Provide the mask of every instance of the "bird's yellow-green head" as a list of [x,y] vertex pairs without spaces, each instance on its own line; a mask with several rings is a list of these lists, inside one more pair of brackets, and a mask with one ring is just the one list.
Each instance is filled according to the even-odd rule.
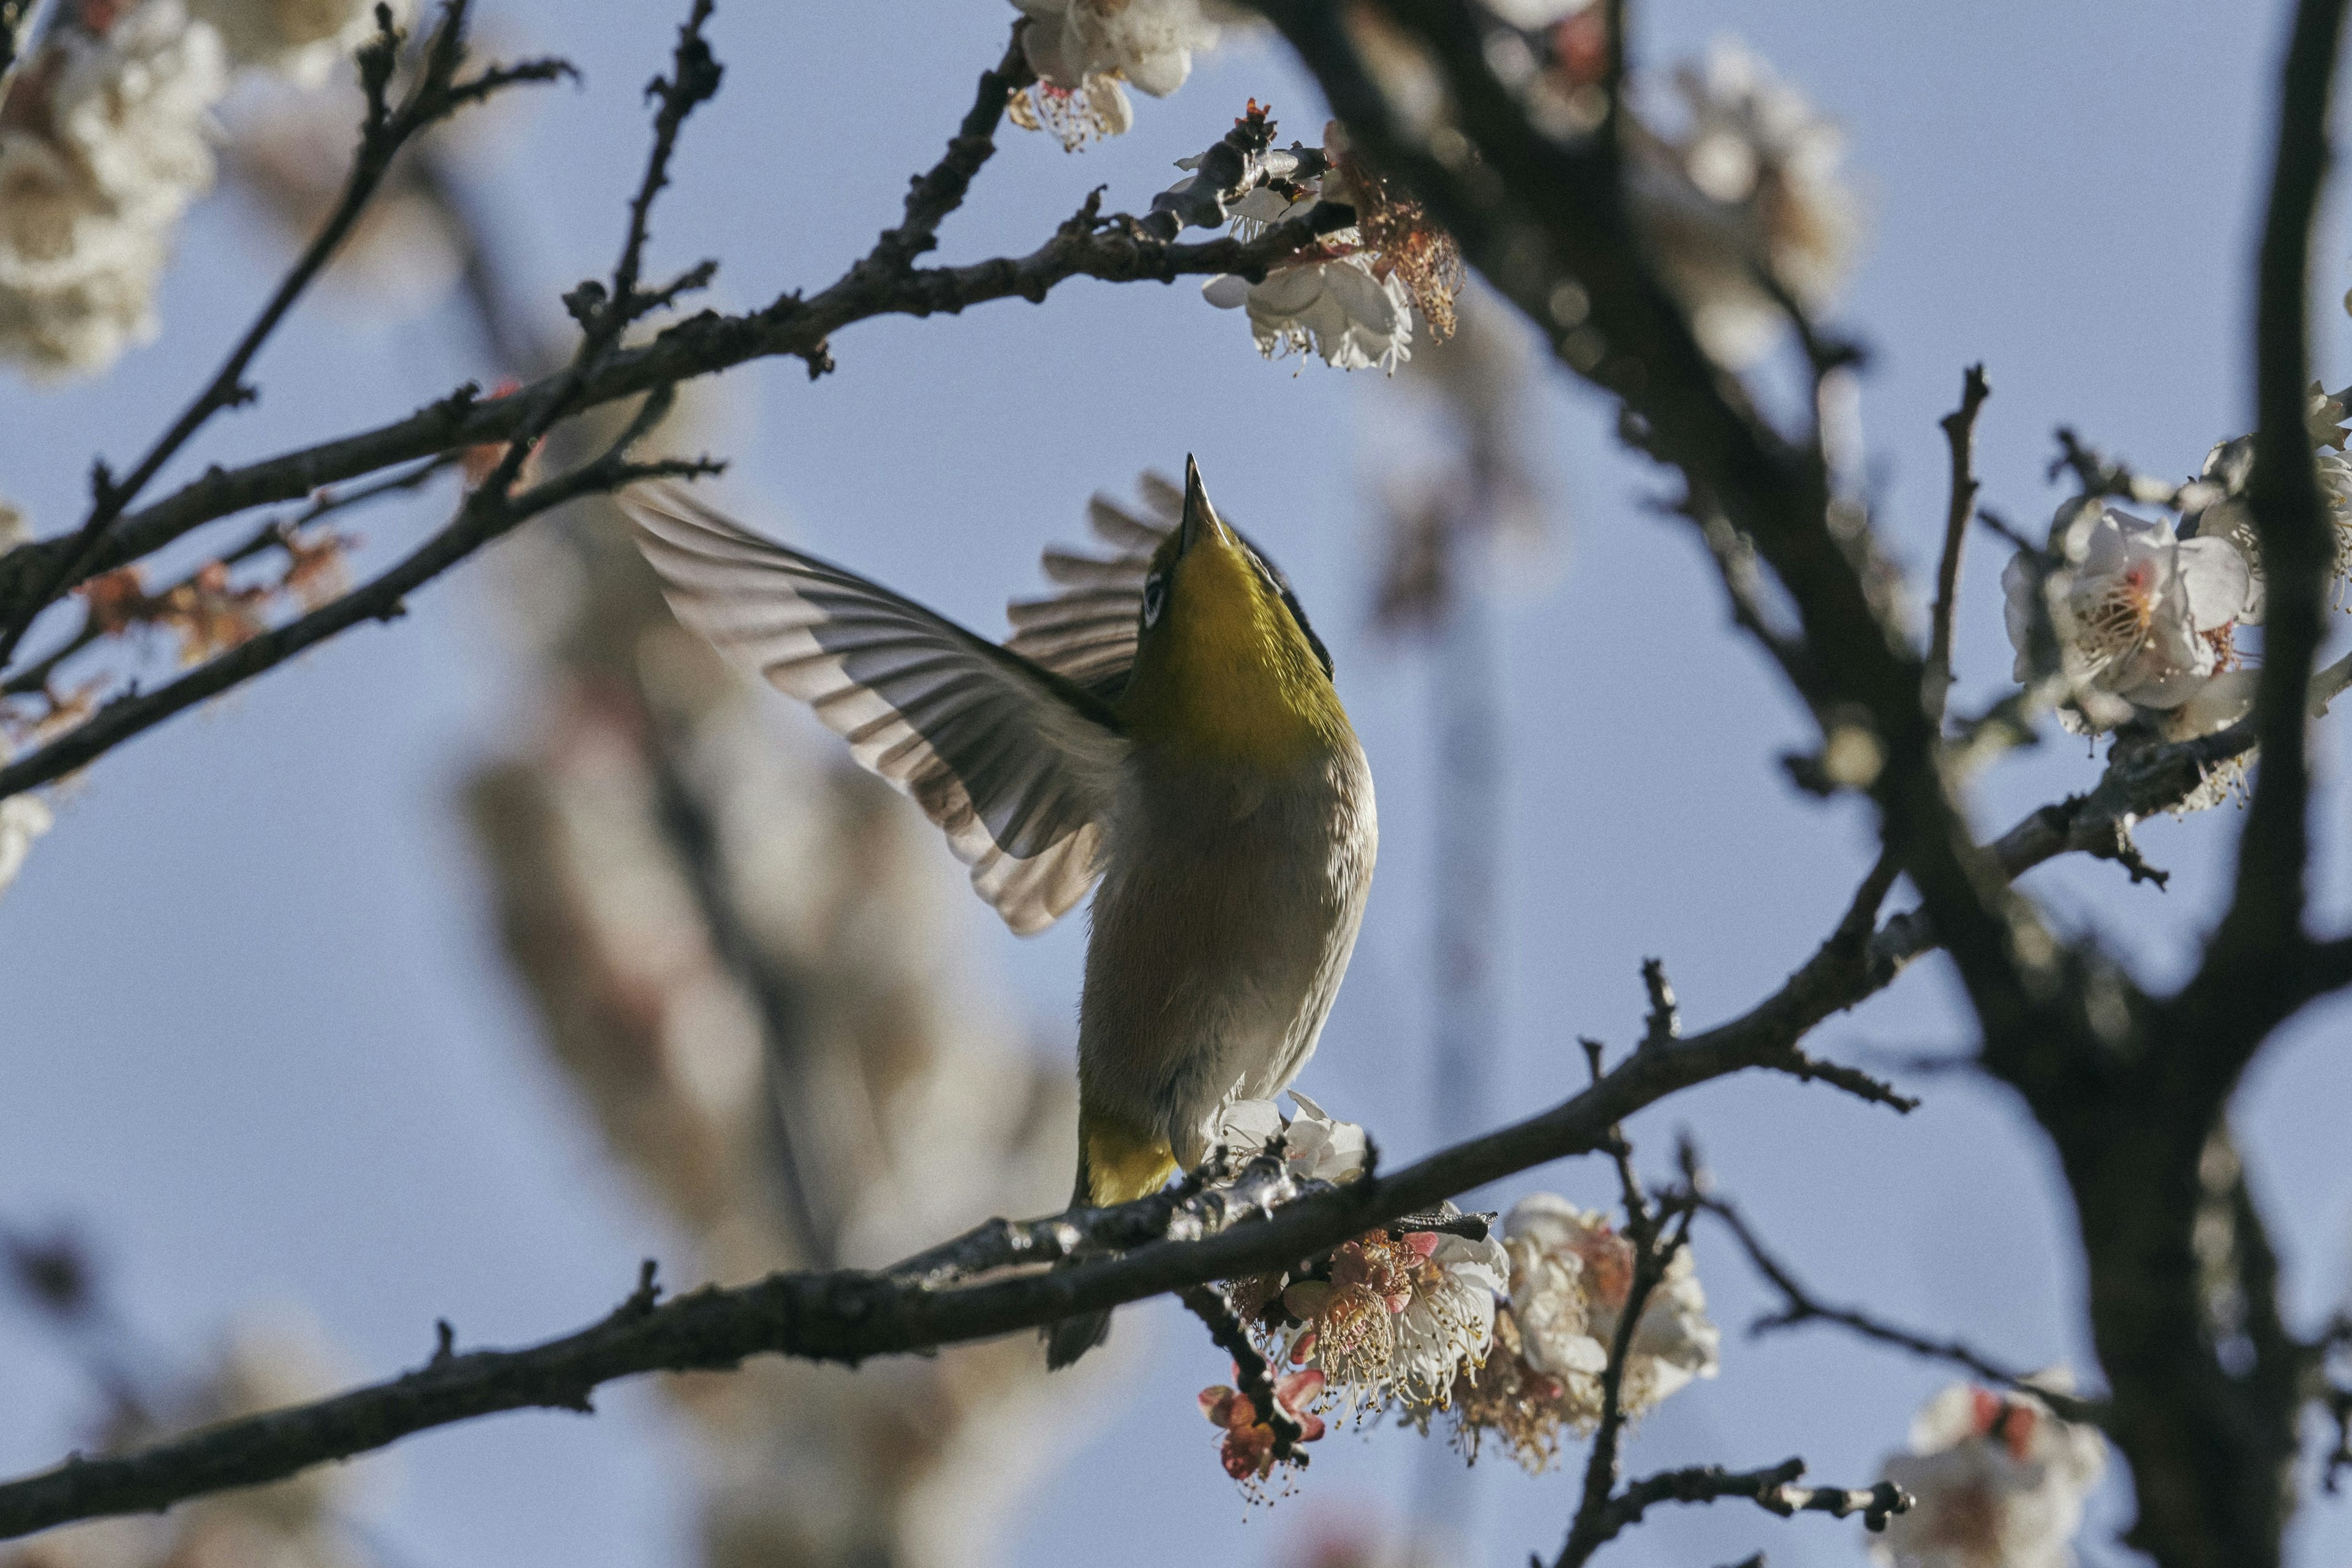
[[1329,658],[1280,573],[1219,517],[1207,497],[1196,465],[1188,457],[1181,522],[1157,551],[1144,589],[1135,662],[1118,705],[1121,719],[1138,742],[1203,761],[1286,769],[1341,744],[1352,734],[1332,683]]

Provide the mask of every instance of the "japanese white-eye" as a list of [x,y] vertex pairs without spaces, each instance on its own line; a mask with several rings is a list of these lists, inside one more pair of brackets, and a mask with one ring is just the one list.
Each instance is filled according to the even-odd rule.
[[[1076,1204],[1109,1205],[1146,1195],[1206,1156],[1218,1110],[1234,1099],[1271,1099],[1290,1084],[1314,1049],[1351,953],[1372,872],[1378,836],[1368,764],[1332,684],[1329,657],[1278,569],[1216,514],[1189,458],[1183,491],[1147,477],[1155,518],[1138,518],[1097,497],[1090,513],[1108,559],[1047,551],[1044,567],[1061,591],[1010,608],[1015,635],[999,646],[864,578],[753,534],[672,488],[639,489],[624,500],[678,618],[813,710],[863,764],[906,793],[945,831],[977,889],[1017,933],[1044,930],[1095,887],[1078,1033],[1080,1118]],[[1064,1365],[1102,1340],[1108,1316],[1056,1323],[1047,1335],[1050,1362]]]

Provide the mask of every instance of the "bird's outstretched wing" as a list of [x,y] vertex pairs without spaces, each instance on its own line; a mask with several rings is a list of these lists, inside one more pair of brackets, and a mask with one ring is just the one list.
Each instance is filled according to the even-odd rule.
[[1043,599],[1013,602],[1007,611],[1015,632],[1007,647],[1109,702],[1125,689],[1135,658],[1143,587],[1155,552],[1181,519],[1182,491],[1161,476],[1146,472],[1138,482],[1144,504],[1139,513],[1123,508],[1098,493],[1089,504],[1089,520],[1096,535],[1113,553],[1103,559],[1050,548],[1043,557],[1043,569],[1061,591]]
[[1097,877],[1098,851],[1128,744],[1109,707],[1078,682],[985,639],[866,579],[753,534],[670,486],[640,486],[620,498],[678,619],[785,692],[808,703],[822,722],[849,742],[856,760],[912,797],[946,834],[979,892],[1017,933],[1042,931],[1083,898]]

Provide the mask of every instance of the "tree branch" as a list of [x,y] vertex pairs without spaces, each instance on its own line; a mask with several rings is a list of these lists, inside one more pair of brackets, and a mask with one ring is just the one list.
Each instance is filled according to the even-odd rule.
[[[1743,1498],[1784,1519],[1803,1512],[1822,1512],[1840,1519],[1859,1513],[1871,1531],[1884,1531],[1888,1517],[1909,1510],[1916,1500],[1890,1481],[1879,1481],[1867,1489],[1805,1488],[1794,1484],[1807,1469],[1802,1458],[1791,1458],[1773,1467],[1743,1472],[1728,1472],[1717,1466],[1696,1467],[1661,1473],[1633,1482],[1603,1507],[1595,1527],[1601,1531],[1591,1543],[1595,1548],[1640,1521],[1650,1508],[1665,1502],[1696,1503]],[[1590,1556],[1562,1555],[1559,1568],[1575,1568]]]
[[419,132],[499,89],[522,82],[542,82],[577,74],[566,61],[550,59],[488,70],[467,83],[457,80],[466,58],[464,37],[469,0],[446,0],[441,19],[425,50],[425,68],[396,110],[384,98],[400,41],[387,11],[379,11],[380,33],[359,51],[359,70],[370,104],[352,171],[333,210],[206,386],[147,451],[126,479],[115,482],[102,460],[92,468],[92,510],[77,535],[46,542],[46,560],[33,567],[32,589],[9,597],[5,622],[0,622],[0,667],[4,668],[36,617],[64,591],[88,577],[108,555],[110,531],[129,504],[215,413],[254,401],[258,393],[243,379],[257,354],[345,239],[379,188],[395,156]]
[[1996,1363],[1958,1341],[1938,1341],[1884,1321],[1859,1310],[1829,1305],[1816,1299],[1764,1246],[1730,1202],[1710,1194],[1701,1199],[1702,1206],[1726,1224],[1759,1273],[1783,1296],[1784,1305],[1779,1311],[1756,1320],[1750,1332],[1760,1334],[1819,1321],[1840,1325],[1862,1336],[1925,1357],[1958,1364],[1990,1384],[2027,1393],[2042,1401],[2063,1420],[2096,1425],[2105,1419],[2105,1403],[2046,1386],[2030,1375]]
[[1580,1093],[1538,1115],[1442,1151],[1396,1173],[1301,1193],[1277,1160],[1255,1160],[1225,1188],[1189,1184],[1127,1205],[1022,1222],[996,1220],[885,1270],[782,1273],[739,1289],[707,1288],[659,1307],[643,1291],[609,1318],[575,1333],[523,1349],[442,1355],[407,1375],[320,1402],[233,1422],[126,1456],[83,1459],[0,1487],[0,1539],[81,1519],[153,1510],[204,1493],[266,1482],[387,1445],[406,1435],[499,1411],[536,1407],[584,1409],[599,1384],[651,1371],[727,1368],[760,1352],[845,1362],[986,1338],[1196,1285],[1286,1268],[1374,1227],[1545,1162],[1613,1148],[1618,1123],[1681,1089],[1751,1068],[1796,1072],[1797,1043],[1863,981],[1868,930],[1866,912],[1848,920],[1780,989],[1739,1018],[1633,1053]]
[[1950,493],[1942,553],[1939,560],[1927,660],[1927,710],[1932,720],[1939,723],[1954,675],[1952,664],[1953,624],[1963,550],[1979,488],[1973,473],[1974,428],[1979,410],[1990,393],[1981,363],[1965,370],[1960,405],[1941,421],[1951,456]]

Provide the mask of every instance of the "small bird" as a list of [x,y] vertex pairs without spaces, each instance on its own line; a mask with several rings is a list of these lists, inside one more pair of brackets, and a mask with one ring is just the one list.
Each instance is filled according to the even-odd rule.
[[[866,579],[751,533],[671,487],[640,487],[623,501],[678,619],[814,710],[864,765],[909,795],[943,831],[980,893],[1018,934],[1043,931],[1096,886],[1079,1015],[1079,1162],[1073,1205],[1109,1205],[1145,1196],[1208,1156],[1217,1112],[1234,1099],[1271,1099],[1290,1084],[1314,1050],[1354,946],[1377,853],[1376,813],[1369,765],[1332,684],[1330,658],[1281,572],[1213,509],[1189,457],[1183,490],[1146,475],[1149,520],[1097,498],[1089,515],[1109,559],[1048,550],[1043,563],[1059,593],[1009,606],[1015,635],[1001,647]],[[1049,1364],[1066,1365],[1106,1337],[1108,1312],[1065,1320],[1046,1330]]]

